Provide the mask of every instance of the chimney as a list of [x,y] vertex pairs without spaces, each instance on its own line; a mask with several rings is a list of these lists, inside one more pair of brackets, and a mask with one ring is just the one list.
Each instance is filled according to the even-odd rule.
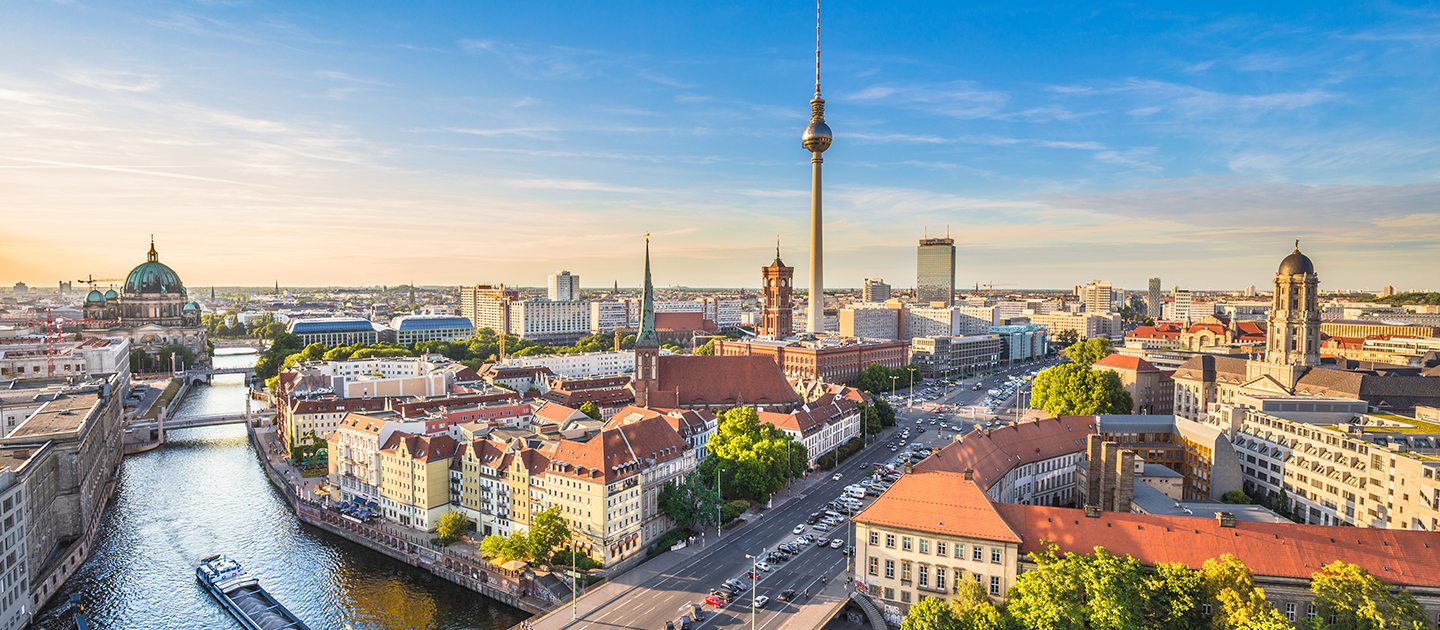
[[1083,506],[1086,518],[1098,518],[1101,514],[1100,506],[1093,504],[1087,504]]
[[1236,522],[1236,518],[1234,514],[1230,512],[1217,512],[1216,517],[1220,527],[1225,528],[1235,528]]
[[969,481],[973,480],[973,469],[966,469],[963,473],[965,480]]
[[904,467],[904,473],[909,474],[913,473],[913,464],[907,461]]

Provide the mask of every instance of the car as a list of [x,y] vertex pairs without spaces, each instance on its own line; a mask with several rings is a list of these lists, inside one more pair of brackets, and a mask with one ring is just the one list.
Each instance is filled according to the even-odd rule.
[[835,538],[830,543],[831,548],[839,549],[843,547],[845,543],[843,539]]
[[888,449],[892,452],[898,451],[897,450],[897,448],[893,446]]
[[836,480],[837,481],[841,480],[842,476],[842,474],[837,472],[832,476],[832,480]]
[[803,535],[795,540],[793,544],[804,547],[810,543]]
[[867,462],[862,462],[859,468],[863,470],[867,469],[871,465]]
[[737,589],[737,592],[743,592],[749,589],[749,586],[742,581],[739,578],[728,580],[725,584],[729,585]]
[[756,608],[763,608],[769,601],[769,597],[764,595],[756,597],[753,601],[753,606]]
[[680,630],[691,630],[691,620],[688,614],[686,615],[682,615],[679,619],[680,625],[679,623]]
[[705,597],[704,602],[707,604],[718,607],[722,606],[728,603],[728,599],[714,594]]
[[777,599],[783,602],[789,602],[795,597],[796,591],[792,589],[784,589],[780,594]]
[[[759,572],[755,571],[751,571],[746,573],[744,577],[747,577],[753,580],[758,581],[763,579],[763,576]],[[758,562],[757,567],[758,569]]]
[[772,570],[772,566],[767,563],[762,561],[755,564],[755,567],[759,570],[763,572],[768,572]]
[[808,533],[801,536],[807,540],[807,542],[813,543],[818,539],[814,534]]
[[675,630],[674,622],[666,620],[665,625],[665,630]]
[[799,534],[803,533],[805,529],[805,524],[795,526],[792,530],[792,534]]

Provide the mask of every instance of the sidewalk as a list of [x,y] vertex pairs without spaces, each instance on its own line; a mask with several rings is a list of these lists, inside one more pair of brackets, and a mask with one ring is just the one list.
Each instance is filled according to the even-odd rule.
[[797,607],[800,609],[774,630],[817,630],[843,607],[849,596],[849,589],[844,579],[836,579],[829,582],[822,591]]

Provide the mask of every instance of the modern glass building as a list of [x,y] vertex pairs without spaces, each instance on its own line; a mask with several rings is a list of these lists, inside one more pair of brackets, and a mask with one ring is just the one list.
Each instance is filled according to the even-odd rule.
[[475,336],[475,330],[470,320],[465,317],[432,315],[405,315],[393,319],[390,323],[396,334],[396,342],[405,345],[434,340],[466,340]]
[[948,238],[928,238],[920,240],[917,250],[917,269],[916,302],[921,305],[927,305],[934,302],[941,302],[946,306],[953,306],[955,293],[955,256],[956,252],[953,239]]

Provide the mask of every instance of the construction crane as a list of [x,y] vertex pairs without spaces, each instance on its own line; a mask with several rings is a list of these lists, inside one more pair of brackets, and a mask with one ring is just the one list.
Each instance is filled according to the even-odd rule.
[[44,330],[45,350],[47,369],[47,378],[53,378],[55,374],[55,344],[60,337],[62,325],[67,324],[96,325],[113,324],[115,321],[87,319],[56,320],[51,309],[46,309],[46,319],[6,320],[10,322],[38,325],[42,325]]
[[89,287],[94,290],[94,285],[98,283],[111,282],[122,282],[126,280],[123,278],[94,278],[93,275],[87,275],[87,279],[81,279],[77,281],[91,286]]
[[993,291],[994,287],[1018,286],[1017,284],[1011,283],[995,283],[991,282],[978,286],[983,286],[987,287],[987,297],[993,296]]

